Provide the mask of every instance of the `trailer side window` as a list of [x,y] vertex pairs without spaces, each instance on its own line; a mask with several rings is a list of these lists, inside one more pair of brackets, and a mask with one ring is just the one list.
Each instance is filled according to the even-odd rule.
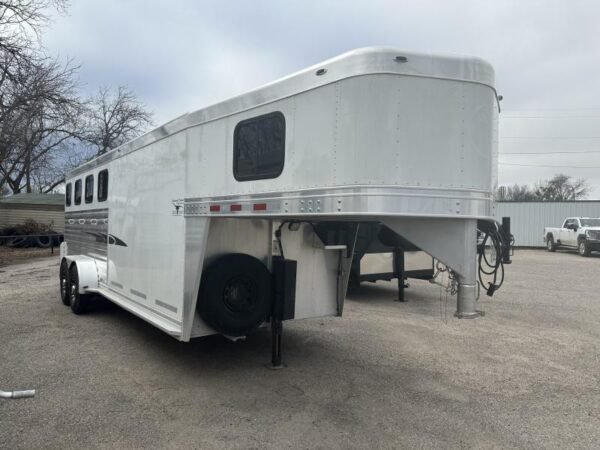
[[79,205],[81,204],[82,190],[82,183],[81,179],[80,179],[75,182],[74,197],[74,201],[75,205]]
[[268,114],[245,120],[237,124],[234,133],[234,176],[236,180],[241,181],[275,178],[281,174],[284,165],[285,147],[285,119],[281,111]]
[[85,203],[90,203],[93,201],[94,179],[93,175],[90,175],[85,178]]
[[66,206],[70,206],[71,205],[72,187],[71,183],[67,183],[66,187],[65,196],[65,202]]
[[108,169],[104,169],[98,173],[98,189],[97,196],[98,202],[102,202],[107,199],[108,189]]

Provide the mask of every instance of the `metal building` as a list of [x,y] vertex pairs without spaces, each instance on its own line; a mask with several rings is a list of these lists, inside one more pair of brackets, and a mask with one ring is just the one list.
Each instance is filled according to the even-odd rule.
[[45,224],[49,226],[54,230],[60,233],[64,232],[64,194],[47,194],[25,193],[0,198],[0,228],[15,225],[23,224],[26,220],[31,219],[39,223]]
[[546,202],[497,202],[495,209],[495,218],[500,221],[502,217],[511,217],[511,231],[515,238],[515,247],[545,247],[543,239],[543,231],[545,226],[560,227],[566,217],[600,217],[600,201],[588,201]]

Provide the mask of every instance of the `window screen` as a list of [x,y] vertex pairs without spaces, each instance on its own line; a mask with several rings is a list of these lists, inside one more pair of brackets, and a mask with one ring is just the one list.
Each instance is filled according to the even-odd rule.
[[75,205],[79,205],[81,204],[82,190],[82,183],[81,179],[80,179],[75,182],[74,197],[74,201]]
[[66,206],[70,206],[71,205],[72,187],[71,183],[69,183],[66,185],[65,198],[65,202]]
[[98,173],[98,185],[97,200],[100,202],[107,200],[108,188],[108,170],[104,169]]
[[285,119],[282,113],[276,112],[243,121],[237,124],[234,133],[234,177],[239,181],[275,178],[281,174],[284,165],[285,147]]
[[93,200],[94,180],[93,175],[90,175],[85,178],[85,203],[91,203]]

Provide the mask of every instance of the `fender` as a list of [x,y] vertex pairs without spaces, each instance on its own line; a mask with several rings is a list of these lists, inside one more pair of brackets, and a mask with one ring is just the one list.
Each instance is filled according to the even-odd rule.
[[69,269],[74,263],[77,267],[79,278],[79,294],[85,294],[98,289],[98,284],[99,280],[97,267],[94,259],[84,255],[69,255],[64,257],[68,262]]
[[63,240],[64,241],[60,243],[59,249],[60,257],[60,261],[61,261],[67,256],[68,252],[68,246],[67,242]]

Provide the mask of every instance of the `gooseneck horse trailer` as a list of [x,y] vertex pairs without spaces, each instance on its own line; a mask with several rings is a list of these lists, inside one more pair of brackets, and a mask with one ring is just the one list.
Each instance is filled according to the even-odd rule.
[[497,135],[499,107],[492,66],[481,59],[410,53],[386,48],[368,48],[350,52],[231,99],[182,116],[73,170],[66,179],[66,237],[61,247],[60,282],[62,301],[77,313],[85,312],[91,294],[101,295],[180,340],[217,333],[230,337],[244,336],[270,321],[278,337],[282,320],[342,315],[358,225],[376,221],[450,268],[457,284],[457,317],[477,317],[477,229],[486,224],[494,227],[492,213],[497,164]]

